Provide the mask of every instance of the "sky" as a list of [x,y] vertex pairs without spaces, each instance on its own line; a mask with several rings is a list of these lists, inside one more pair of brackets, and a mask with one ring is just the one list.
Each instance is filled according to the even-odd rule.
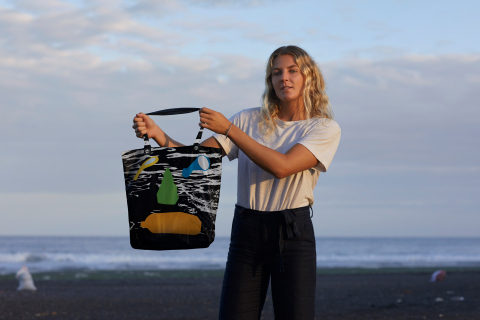
[[[39,235],[128,236],[128,217],[120,152],[143,147],[131,127],[134,114],[178,107],[209,107],[229,117],[243,109],[258,107],[263,90],[266,61],[275,48],[285,45],[299,45],[314,58],[326,79],[327,91],[337,121],[343,130],[340,145],[328,172],[321,174],[314,192],[313,221],[317,237],[480,237],[480,211],[480,111],[478,97],[480,82],[479,1],[277,1],[261,0],[241,1],[155,0],[135,1],[105,0],[86,1],[28,0],[0,1],[0,106],[2,113],[0,167],[0,235]],[[222,184],[216,231],[219,236],[229,236],[236,197],[237,162],[224,158]],[[198,114],[154,119],[171,137],[186,144],[192,144],[198,130]]]

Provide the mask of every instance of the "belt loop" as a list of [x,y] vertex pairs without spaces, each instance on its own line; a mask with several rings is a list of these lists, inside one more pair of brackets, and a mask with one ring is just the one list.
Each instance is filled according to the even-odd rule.
[[244,218],[243,217],[243,213],[246,209],[246,208],[236,205],[235,207],[237,211],[238,209],[237,213],[240,219]]

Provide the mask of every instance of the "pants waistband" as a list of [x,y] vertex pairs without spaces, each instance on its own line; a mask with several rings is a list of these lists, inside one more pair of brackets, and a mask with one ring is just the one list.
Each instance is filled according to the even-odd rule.
[[284,215],[288,212],[292,213],[297,217],[312,216],[313,214],[313,210],[311,215],[310,211],[311,207],[310,206],[306,206],[292,209],[286,209],[279,211],[262,211],[245,208],[241,206],[237,205],[235,205],[235,214],[240,214],[245,212],[245,213],[257,215]]

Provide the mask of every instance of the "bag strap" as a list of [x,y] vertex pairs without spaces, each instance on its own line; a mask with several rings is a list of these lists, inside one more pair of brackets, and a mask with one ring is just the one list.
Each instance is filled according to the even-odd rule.
[[[190,113],[201,110],[199,109],[201,108],[173,108],[169,109],[166,109],[148,113],[145,115],[157,115],[161,116],[174,115]],[[151,153],[151,146],[149,142],[149,138],[147,134],[146,133],[143,137],[144,141],[144,150],[145,154],[150,155]],[[196,139],[194,143],[194,150],[198,150],[199,148],[200,141],[202,137],[204,127],[201,127],[197,135]]]
[[170,109],[166,109],[153,112],[147,113],[147,115],[158,115],[162,116],[173,115],[190,113],[201,110],[199,109],[201,108],[172,108]]

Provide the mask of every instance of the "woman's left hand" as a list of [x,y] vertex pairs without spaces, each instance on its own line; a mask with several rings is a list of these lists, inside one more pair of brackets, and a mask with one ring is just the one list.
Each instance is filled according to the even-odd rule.
[[206,128],[216,133],[223,134],[227,131],[231,124],[231,123],[222,113],[206,108],[199,109],[200,121],[199,125],[204,128]]

